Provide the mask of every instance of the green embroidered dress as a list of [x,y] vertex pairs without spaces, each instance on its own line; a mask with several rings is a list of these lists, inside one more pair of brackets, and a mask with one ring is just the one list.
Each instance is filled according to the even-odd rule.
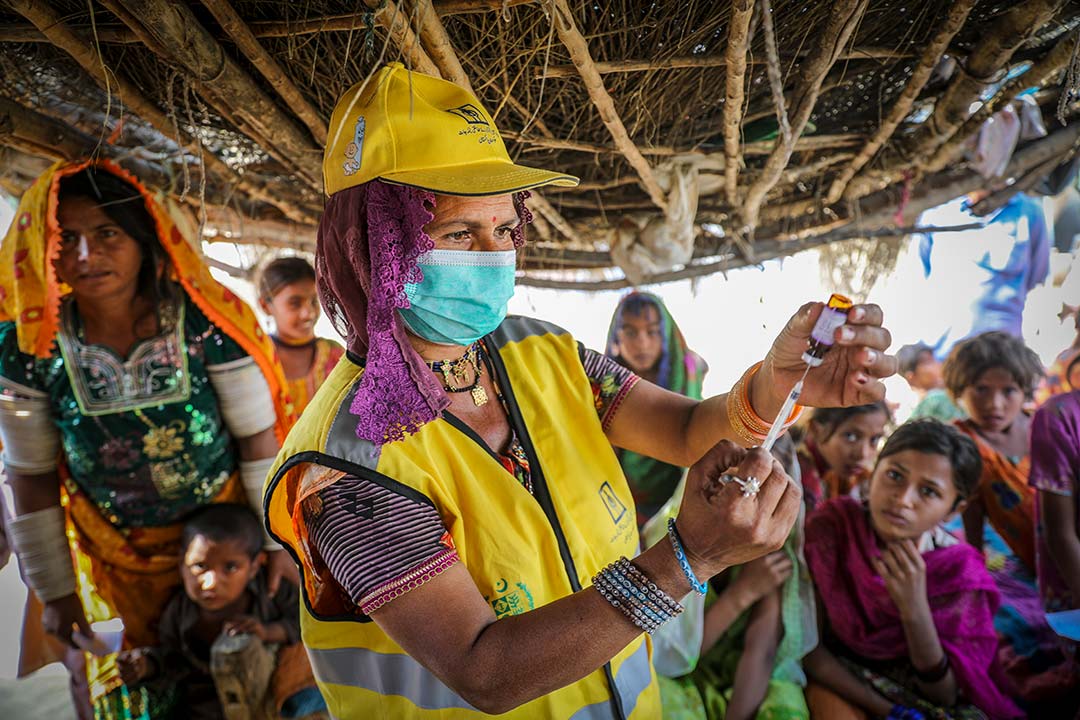
[[106,347],[85,344],[74,302],[63,302],[60,332],[49,359],[37,359],[18,351],[15,322],[0,323],[0,386],[5,392],[47,394],[54,421],[60,434],[64,458],[73,481],[92,499],[106,519],[115,526],[126,528],[164,526],[214,497],[238,467],[231,438],[225,427],[215,393],[208,378],[207,367],[243,359],[247,354],[185,297],[165,333],[139,342],[125,360]]

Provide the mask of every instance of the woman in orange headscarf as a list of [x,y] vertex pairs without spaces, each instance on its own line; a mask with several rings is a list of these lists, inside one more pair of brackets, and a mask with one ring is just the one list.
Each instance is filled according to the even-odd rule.
[[[217,282],[169,215],[134,177],[105,160],[53,165],[22,197],[15,221],[0,247],[0,430],[15,516],[7,526],[29,586],[42,602],[45,629],[69,645],[66,660],[77,686],[84,661],[90,696],[97,717],[154,717],[166,700],[146,688],[124,688],[115,669],[114,655],[84,655],[76,649],[92,644],[91,622],[121,618],[126,647],[153,644],[155,620],[178,585],[179,517],[202,504],[249,499],[261,513],[261,486],[289,422],[284,381],[270,342],[249,308]],[[282,552],[271,552],[271,587],[296,570]],[[75,696],[85,714],[85,694]]]

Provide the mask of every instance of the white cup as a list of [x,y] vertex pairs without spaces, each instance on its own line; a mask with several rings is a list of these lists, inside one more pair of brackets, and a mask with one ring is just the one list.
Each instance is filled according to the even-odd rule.
[[122,647],[124,628],[123,621],[119,618],[114,618],[107,620],[90,623],[90,637],[86,637],[78,633],[74,634],[73,639],[80,648],[97,656],[102,657],[119,652]]

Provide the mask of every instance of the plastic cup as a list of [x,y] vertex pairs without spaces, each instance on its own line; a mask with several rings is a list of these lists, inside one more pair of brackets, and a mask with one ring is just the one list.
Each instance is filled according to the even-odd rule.
[[76,637],[76,643],[85,650],[97,656],[102,657],[119,652],[122,646],[124,631],[124,624],[120,618],[113,618],[109,620],[90,623],[91,634],[89,638],[83,642],[79,641],[83,636]]

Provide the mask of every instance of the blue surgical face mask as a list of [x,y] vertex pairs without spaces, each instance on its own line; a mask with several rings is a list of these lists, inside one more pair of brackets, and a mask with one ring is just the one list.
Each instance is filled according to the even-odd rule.
[[467,346],[496,329],[506,315],[508,302],[514,293],[516,251],[485,252],[435,249],[419,257],[418,264],[424,274],[422,282],[406,284],[405,293],[412,307],[398,310],[407,328],[416,335],[430,342],[449,345]]

